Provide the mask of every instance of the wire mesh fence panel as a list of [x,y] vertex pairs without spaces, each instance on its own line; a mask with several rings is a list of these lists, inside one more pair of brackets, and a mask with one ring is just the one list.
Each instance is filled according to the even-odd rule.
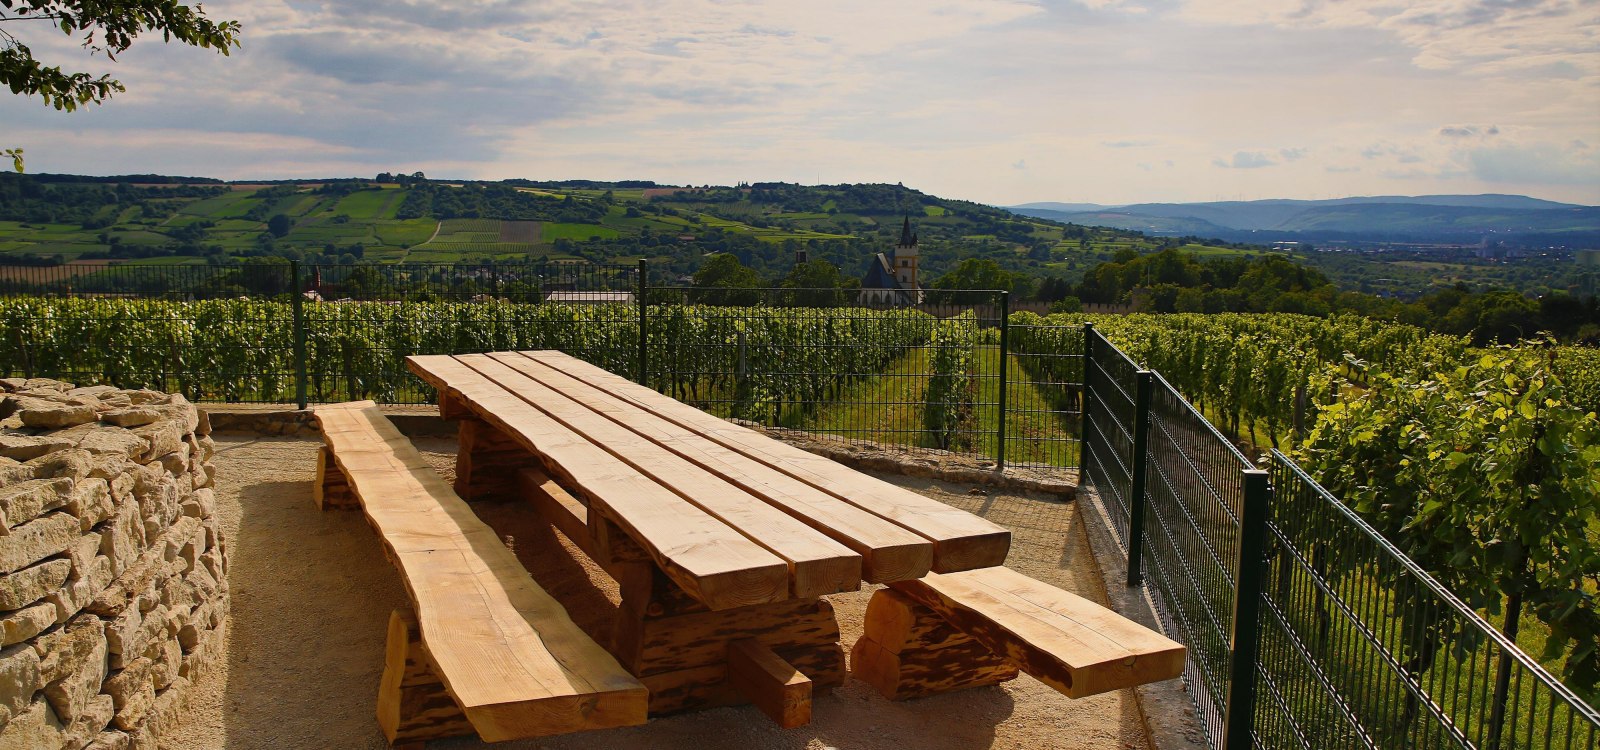
[[638,266],[555,262],[483,266],[434,264],[315,266],[304,269],[314,296],[303,304],[308,395],[312,403],[367,399],[396,404],[432,404],[435,394],[405,368],[405,357],[415,354],[458,354],[531,349],[556,349],[630,377],[638,370]]
[[1079,467],[1081,461],[1084,367],[1084,328],[1080,325],[1043,325],[1016,322],[1017,316],[1008,327],[1008,359],[1006,372],[1009,395],[1006,413],[1007,465],[1049,468]]
[[9,376],[54,378],[82,385],[102,383],[134,388],[142,387],[182,393],[192,400],[235,401],[281,401],[294,396],[293,313],[289,298],[293,283],[290,264],[259,266],[105,266],[89,264],[42,267],[6,267],[0,277],[0,371]]
[[1541,750],[1594,749],[1600,741],[1600,716],[1324,489],[1285,456],[1274,451],[1272,468],[1275,502],[1269,532],[1274,548],[1263,598],[1262,640],[1255,735],[1259,747],[1378,748],[1531,748]]
[[105,298],[187,300],[249,297],[255,299],[284,297],[294,289],[291,264],[285,261],[241,265],[112,263],[108,261],[78,261],[72,263],[44,266],[0,265],[0,297],[92,297]]
[[1156,373],[1151,394],[1146,467],[1145,570],[1160,594],[1161,605],[1190,651],[1184,677],[1213,747],[1220,742],[1229,669],[1233,603],[1244,473],[1253,465],[1162,377]]
[[997,418],[998,367],[996,294],[990,292],[926,291],[921,301],[884,299],[839,289],[710,289],[651,287],[647,292],[646,320],[647,340],[645,384],[717,415],[844,440],[866,441],[914,449],[933,449],[993,456]]
[[1125,547],[1128,542],[1134,459],[1133,450],[1136,414],[1135,395],[1138,366],[1097,331],[1089,329],[1083,376],[1083,416],[1082,474],[1084,481],[1092,486],[1106,502],[1114,530]]

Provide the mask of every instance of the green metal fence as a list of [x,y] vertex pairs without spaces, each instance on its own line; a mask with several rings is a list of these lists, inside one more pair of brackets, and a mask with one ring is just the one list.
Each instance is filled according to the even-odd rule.
[[1160,376],[1142,369],[1091,327],[1085,329],[1084,483],[1098,494],[1128,555],[1128,583],[1150,583],[1169,630],[1190,649],[1184,677],[1209,744],[1213,748],[1471,748],[1594,749],[1600,741],[1600,715],[1399,551],[1280,452],[1272,452],[1261,471]]
[[[1076,454],[1055,448],[1075,427],[1046,407],[1030,382],[1009,403],[1005,352],[1006,292],[938,290],[889,294],[838,289],[704,289],[665,285],[646,265],[566,262],[489,264],[304,265],[286,262],[237,265],[0,267],[0,374],[181,391],[193,400],[308,404],[368,398],[397,405],[431,403],[434,395],[404,365],[406,355],[556,348],[652,386],[714,413],[831,438],[964,453],[1004,463],[1008,455],[1038,465],[1071,466]],[[1021,422],[1027,430],[1007,435],[1011,422]]]

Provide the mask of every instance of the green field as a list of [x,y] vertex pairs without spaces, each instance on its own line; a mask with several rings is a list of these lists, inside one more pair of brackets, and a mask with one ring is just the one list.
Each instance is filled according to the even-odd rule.
[[582,241],[597,237],[604,239],[614,239],[620,236],[620,232],[615,229],[601,225],[593,224],[563,223],[544,223],[541,228],[543,240],[547,242],[552,242],[557,239],[566,239]]

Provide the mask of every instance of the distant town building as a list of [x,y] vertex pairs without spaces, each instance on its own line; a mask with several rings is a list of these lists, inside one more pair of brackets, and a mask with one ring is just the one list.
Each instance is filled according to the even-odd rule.
[[905,217],[900,240],[892,251],[875,255],[862,281],[858,299],[862,305],[916,305],[923,301],[923,292],[918,279],[919,252],[917,235],[913,232],[909,217]]
[[636,299],[632,292],[614,291],[554,291],[547,294],[544,300],[547,303],[584,304],[634,304]]

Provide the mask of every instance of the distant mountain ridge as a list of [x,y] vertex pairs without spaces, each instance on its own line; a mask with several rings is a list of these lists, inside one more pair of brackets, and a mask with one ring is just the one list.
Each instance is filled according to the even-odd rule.
[[1230,240],[1311,239],[1470,241],[1487,234],[1544,236],[1576,234],[1600,236],[1600,207],[1561,203],[1519,195],[1487,194],[1475,195],[1373,196],[1318,200],[1279,199],[1185,203],[1149,203],[1118,206],[1082,203],[1032,203],[1009,207],[1015,213],[1064,222],[1167,234],[1214,236]]

